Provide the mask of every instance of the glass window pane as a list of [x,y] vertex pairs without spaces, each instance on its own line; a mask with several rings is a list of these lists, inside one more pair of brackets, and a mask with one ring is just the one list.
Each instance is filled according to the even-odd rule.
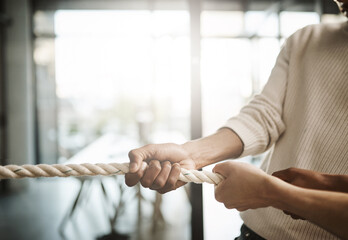
[[203,37],[213,36],[235,36],[243,34],[243,27],[244,19],[243,21],[244,14],[243,12],[235,11],[203,11],[201,15],[201,33]]
[[[203,135],[205,136],[214,132],[225,123],[228,118],[238,113],[241,107],[252,93],[251,76],[251,64],[250,57],[252,53],[250,41],[246,39],[204,39],[202,42],[202,68],[201,72],[202,82],[202,99]],[[205,239],[231,239],[238,235],[240,226],[242,221],[236,211],[227,211],[224,206],[214,200],[214,186],[203,185],[203,198],[204,228],[205,229],[204,236]],[[212,166],[210,166],[205,169],[211,172]],[[224,219],[220,222],[218,219]]]
[[36,105],[37,109],[38,133],[38,143],[40,151],[38,156],[40,160],[44,160],[46,164],[56,164],[59,157],[57,134],[57,101],[55,93],[56,93],[55,72],[54,66],[55,58],[55,43],[54,39],[37,38],[34,44],[34,48],[35,72],[37,88],[36,91],[37,96],[36,97],[37,101]]
[[[72,119],[71,114],[63,114],[66,109],[61,108],[61,124],[74,124],[69,121],[79,122],[78,126],[85,137],[95,138],[95,132],[102,132],[111,127],[117,132],[133,136],[137,134],[138,121],[148,121],[155,131],[143,133],[140,137],[144,143],[157,139],[161,132],[177,131],[176,136],[181,136],[181,140],[187,138],[189,134],[188,122],[189,112],[189,48],[188,27],[188,14],[180,11],[177,16],[172,12],[168,15],[162,12],[155,12],[153,16],[149,12],[141,11],[139,12],[91,12],[82,12],[82,15],[70,12],[59,12],[56,19],[58,36],[56,40],[56,62],[57,92],[59,97],[72,103],[76,120]],[[176,33],[170,27],[163,32],[165,24],[174,26],[187,36],[174,37]],[[62,144],[68,139],[67,135],[71,132],[68,127],[65,133],[61,131],[61,140]],[[154,39],[152,29],[157,29],[157,33],[170,35]],[[75,28],[79,29],[79,36],[71,37],[69,27],[73,32]],[[127,31],[119,24],[127,22]],[[116,36],[109,36],[109,28]],[[89,119],[90,115],[99,116],[93,119]],[[181,92],[181,98],[177,97],[177,92]],[[92,23],[95,18],[99,19],[97,23]],[[133,34],[140,34],[135,39]],[[86,38],[85,34],[94,36]],[[182,18],[178,22],[177,18]]]
[[[187,11],[70,11],[61,10],[54,14],[38,12],[35,18],[35,39],[34,54],[36,73],[40,152],[42,163],[58,163],[73,158],[80,161],[111,162],[129,162],[127,154],[131,149],[148,143],[159,142],[173,142],[180,143],[188,140],[190,135],[190,60],[189,15]],[[155,191],[141,188],[141,194],[150,204],[142,210],[139,221],[145,221],[144,228],[152,228],[152,221],[146,221],[153,216],[159,216],[163,213],[165,220],[176,231],[165,231],[164,239],[189,239],[191,208],[184,187],[163,196],[163,203],[157,206],[162,211],[153,211]],[[127,223],[115,226],[121,232],[137,234],[136,200],[127,206],[124,211],[135,215],[127,219]],[[98,233],[89,237],[100,236],[104,230],[109,231],[109,223],[101,222],[105,229],[97,228]],[[113,200],[120,199],[114,187],[110,192],[116,194]],[[128,188],[124,191],[137,191],[137,188]],[[50,23],[46,22],[47,16],[51,18]]]
[[202,84],[203,136],[216,131],[224,123],[228,117],[238,113],[240,107],[244,104],[246,99],[252,94],[251,77],[251,60],[250,62],[251,49],[250,42],[245,39],[206,39],[202,41],[202,71],[201,69]]
[[250,35],[267,36],[271,36],[275,37],[278,36],[278,18],[276,13],[273,13],[267,14],[267,12],[261,11],[250,11],[245,13],[245,23],[246,33]]
[[106,36],[113,35],[117,35],[121,36],[128,35],[148,35],[151,30],[150,20],[151,21],[151,11],[128,11],[124,10],[120,11],[106,10],[100,10],[96,11],[92,10],[58,10],[55,15],[55,32],[58,36],[62,35],[65,36],[74,35],[85,36],[102,35]]
[[255,57],[258,64],[258,72],[259,82],[257,87],[256,92],[260,92],[264,86],[267,82],[273,68],[280,49],[280,44],[278,40],[279,39],[267,38],[259,39],[259,40],[257,44],[258,53]]
[[[184,11],[154,11],[151,15],[152,32],[155,36],[172,35],[176,35],[180,36],[183,35],[187,36],[189,34],[189,30],[188,26],[189,16],[188,12]],[[172,20],[175,19],[175,21]]]
[[[45,68],[51,69],[53,89],[57,96],[57,125],[59,140],[59,154],[64,159],[69,158],[88,144],[106,132],[112,132],[134,140],[140,140],[139,144],[143,143],[165,141],[182,142],[189,138],[190,128],[190,64],[189,15],[187,11],[103,11],[61,10],[54,13],[36,12],[35,17],[35,24],[38,34],[44,37],[56,37],[45,41],[36,39],[35,58],[38,74],[42,72],[42,64],[49,65]],[[47,15],[53,19],[49,24],[42,24]],[[43,102],[43,96],[38,96],[38,102]],[[54,28],[54,33],[46,33]],[[38,87],[42,88],[42,83],[38,82]],[[42,134],[47,135],[46,131],[42,130]],[[59,155],[55,150],[55,156]]]
[[318,14],[313,12],[289,12],[283,11],[285,12],[281,12],[280,16],[281,30],[281,35],[285,37],[287,37],[299,29],[306,26],[310,24],[316,24],[320,22],[320,19]]

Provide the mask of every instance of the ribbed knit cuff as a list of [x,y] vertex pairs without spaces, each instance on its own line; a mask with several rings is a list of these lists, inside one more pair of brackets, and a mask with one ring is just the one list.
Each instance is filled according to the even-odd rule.
[[257,136],[254,131],[253,132],[249,125],[249,128],[246,123],[238,118],[230,118],[223,127],[232,129],[240,138],[242,141],[244,146],[243,151],[239,158],[251,155],[259,154],[263,149],[262,138],[261,136]]

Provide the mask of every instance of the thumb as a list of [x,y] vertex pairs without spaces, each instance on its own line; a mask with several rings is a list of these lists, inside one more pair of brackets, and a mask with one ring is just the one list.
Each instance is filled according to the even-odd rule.
[[140,153],[142,152],[138,150],[140,149],[134,149],[130,151],[128,155],[130,161],[129,170],[130,173],[135,173],[141,168],[142,162],[146,160],[144,156],[143,158],[143,154]]
[[230,171],[227,166],[228,164],[232,164],[230,163],[224,162],[226,163],[222,163],[215,165],[215,166],[212,171],[215,173],[219,173],[220,174],[226,178],[229,175]]
[[273,173],[272,172],[272,176],[276,177],[286,182],[290,182],[292,178],[292,174],[286,169],[285,170],[277,171]]

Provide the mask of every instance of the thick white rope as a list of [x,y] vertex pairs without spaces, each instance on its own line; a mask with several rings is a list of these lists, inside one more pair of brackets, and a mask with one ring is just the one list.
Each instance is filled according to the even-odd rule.
[[[100,175],[104,176],[117,175],[122,175],[129,172],[129,163],[112,163],[106,164],[102,163],[94,164],[85,163],[83,164],[69,164],[65,165],[61,164],[46,165],[48,164],[30,165],[12,165],[0,166],[0,179],[22,178],[55,177],[66,177],[73,176],[77,177],[82,176],[95,176]],[[225,178],[219,174],[206,171],[189,170],[185,169],[181,169],[179,180],[186,182],[202,183],[204,182],[212,184],[217,184]]]

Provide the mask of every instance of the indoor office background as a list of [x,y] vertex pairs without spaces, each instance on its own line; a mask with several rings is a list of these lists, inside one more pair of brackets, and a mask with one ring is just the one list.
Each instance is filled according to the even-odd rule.
[[[267,80],[281,46],[287,37],[300,28],[309,24],[344,21],[338,14],[335,4],[330,0],[130,0],[5,0],[0,2],[0,52],[0,87],[0,156],[2,165],[9,164],[128,162],[128,150],[148,143],[183,142],[213,133],[255,95],[260,92]],[[214,199],[213,185],[189,185],[162,196],[139,186],[126,188],[123,176],[87,178],[0,180],[0,239],[222,239],[232,239],[239,234],[241,222],[237,211],[226,209]],[[259,165],[261,156],[240,159]]]

